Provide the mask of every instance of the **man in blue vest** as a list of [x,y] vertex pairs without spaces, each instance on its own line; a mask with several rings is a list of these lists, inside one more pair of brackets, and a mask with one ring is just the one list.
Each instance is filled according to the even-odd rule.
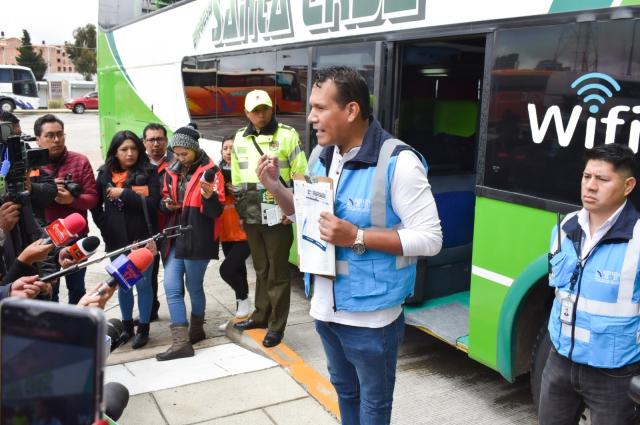
[[[335,195],[335,215],[323,212],[318,224],[322,239],[336,245],[336,279],[315,275],[305,277],[307,293],[313,288],[310,313],[313,317],[326,354],[331,380],[338,394],[342,425],[386,424],[390,422],[398,349],[404,335],[404,318],[401,305],[413,291],[417,256],[435,255],[440,251],[442,240],[440,223],[428,180],[426,163],[420,154],[385,131],[371,115],[367,82],[354,69],[343,67],[334,67],[318,71],[311,91],[309,120],[316,132],[318,145],[311,155],[307,173],[333,178]],[[278,159],[265,155],[259,160],[257,173],[263,185],[274,194],[284,213],[294,219],[293,195],[278,180]]]
[[556,293],[549,320],[549,332],[553,346],[543,371],[538,419],[542,425],[561,424],[575,424],[584,406],[590,409],[592,425],[619,425],[636,423],[637,417],[635,407],[628,395],[629,383],[632,375],[640,373],[640,281],[639,273],[640,245],[640,214],[627,198],[636,185],[634,152],[625,145],[609,144],[595,147],[585,153],[586,163],[581,180],[581,198],[583,207],[580,211],[567,215],[559,228],[552,231],[549,281]]

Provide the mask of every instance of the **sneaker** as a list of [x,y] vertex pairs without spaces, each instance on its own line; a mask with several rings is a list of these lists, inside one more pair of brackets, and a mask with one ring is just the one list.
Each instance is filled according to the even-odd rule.
[[235,314],[236,319],[237,318],[244,318],[249,316],[251,305],[250,299],[248,297],[243,300],[237,300],[237,310]]

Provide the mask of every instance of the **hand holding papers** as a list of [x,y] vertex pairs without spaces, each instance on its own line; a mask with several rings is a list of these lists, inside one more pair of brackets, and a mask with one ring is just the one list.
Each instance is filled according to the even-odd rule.
[[335,276],[335,246],[321,239],[319,223],[321,212],[334,212],[334,201],[333,182],[330,178],[322,177],[312,177],[297,175],[294,178],[294,199],[297,227],[297,240],[299,260],[299,267],[301,271],[326,276]]

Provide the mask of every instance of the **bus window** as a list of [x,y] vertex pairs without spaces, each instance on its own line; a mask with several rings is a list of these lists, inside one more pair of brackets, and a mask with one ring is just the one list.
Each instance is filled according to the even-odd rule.
[[[629,110],[637,104],[637,97],[640,92],[640,51],[636,43],[610,43],[610,40],[637,40],[640,35],[636,20],[611,21],[578,23],[497,31],[491,77],[484,185],[498,189],[576,205],[580,204],[580,179],[585,148],[605,143],[608,134],[612,141],[637,146],[637,140],[628,140],[632,137],[631,124],[638,117]],[[603,91],[602,103],[587,100],[587,96],[599,92],[595,85],[599,85],[612,92],[611,98]],[[621,120],[611,132],[606,117],[618,105],[617,118]],[[589,74],[593,76],[590,80],[572,88],[574,81]],[[621,87],[619,91],[606,80],[597,76],[605,74]],[[587,131],[587,122],[591,118],[594,128],[592,138]],[[590,88],[578,95],[578,90],[589,84],[595,84]]]
[[276,57],[276,65],[275,84],[277,88],[276,107],[276,114],[278,121],[293,127],[297,130],[302,141],[306,140],[306,136],[305,132],[306,126],[307,85],[309,58],[308,49],[290,49],[288,50],[278,50]]
[[220,140],[226,135],[234,133],[239,129],[247,125],[247,121],[244,111],[244,100],[247,93],[256,89],[261,89],[267,91],[277,105],[278,90],[276,86],[275,57],[275,52],[259,53],[219,57],[206,57],[188,58],[183,61],[183,78],[185,98],[191,117],[199,123],[199,128],[205,137]]
[[[374,84],[375,70],[375,43],[359,43],[357,44],[347,44],[320,46],[314,49],[313,60],[313,69],[312,82],[316,71],[319,69],[331,66],[348,66],[357,70],[366,79],[371,95],[375,90]],[[371,106],[375,107],[376,102],[374,101]],[[376,112],[374,108],[374,117]]]
[[10,69],[0,69],[0,83],[10,83],[12,80],[12,74]]

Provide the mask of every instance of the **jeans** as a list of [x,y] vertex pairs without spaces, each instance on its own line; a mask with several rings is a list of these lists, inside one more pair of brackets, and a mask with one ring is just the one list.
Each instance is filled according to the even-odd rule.
[[247,241],[234,241],[232,242],[222,242],[222,249],[225,256],[224,260],[220,266],[219,272],[222,278],[234,291],[237,300],[245,300],[248,296],[248,287],[246,261],[250,254],[250,250]]
[[[65,279],[68,292],[68,304],[77,304],[80,299],[85,295],[85,283],[86,267],[66,276]],[[52,300],[58,303],[59,299],[59,284],[57,285],[53,285]]]
[[337,392],[342,425],[381,425],[390,423],[391,416],[398,350],[404,336],[404,314],[400,315],[393,323],[381,328],[369,328],[349,326],[330,322],[315,321],[316,329],[321,339],[327,359],[331,381]]
[[541,389],[539,411],[539,424],[544,425],[552,425],[577,424],[579,416],[584,406],[590,409],[592,425],[624,425],[636,423],[638,417],[634,404],[628,395],[629,385],[632,376],[636,375],[640,370],[640,362],[615,369],[602,369],[572,362],[567,358],[559,354],[552,348],[543,371]]
[[191,314],[202,318],[205,314],[206,300],[203,285],[204,276],[209,260],[197,260],[179,259],[175,258],[175,247],[172,247],[165,264],[164,287],[172,325],[184,325],[188,324],[184,299],[184,289],[186,285],[191,301]]
[[[150,321],[151,309],[152,308],[153,296],[151,284],[152,267],[150,267],[144,272],[142,277],[134,286],[138,296],[139,323],[144,324],[148,324]],[[124,320],[133,320],[133,313],[134,301],[133,288],[128,291],[124,291],[121,287],[117,290],[122,318]]]

